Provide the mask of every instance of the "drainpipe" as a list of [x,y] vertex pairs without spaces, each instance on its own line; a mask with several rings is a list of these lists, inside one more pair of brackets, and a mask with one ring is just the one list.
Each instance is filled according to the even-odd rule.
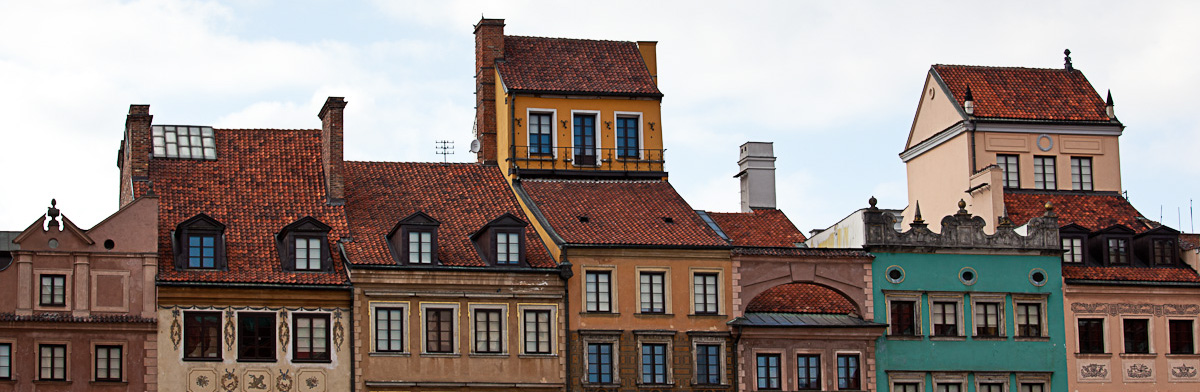
[[733,363],[733,379],[731,383],[733,386],[735,392],[739,391],[740,389],[739,366],[741,358],[739,345],[742,334],[742,327],[739,325],[734,325],[735,332],[734,337],[734,355],[735,357]]
[[509,127],[510,133],[509,144],[510,154],[507,160],[509,161],[510,171],[515,170],[516,154],[515,125],[515,115],[516,99],[517,97],[514,93],[511,97],[509,119],[510,123]]
[[[565,337],[565,371],[564,390],[569,391],[572,380],[572,367],[570,351],[571,349],[571,340],[569,320],[570,314],[570,288],[569,279],[573,276],[572,265],[564,254],[559,267],[559,275],[564,283],[564,307],[563,311],[568,314],[562,318],[567,321],[565,327],[566,332]],[[566,250],[564,245],[564,252]]]
[[354,392],[356,389],[356,381],[355,373],[356,369],[355,352],[356,340],[354,330],[355,321],[354,310],[354,288],[350,287],[348,290],[350,294],[351,303],[349,307],[349,316],[350,344],[350,371],[351,377],[350,392]]

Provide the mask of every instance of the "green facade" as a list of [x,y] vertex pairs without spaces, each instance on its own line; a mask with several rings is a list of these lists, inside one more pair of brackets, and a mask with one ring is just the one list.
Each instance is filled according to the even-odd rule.
[[[875,321],[888,320],[888,297],[920,295],[920,322],[922,326],[915,337],[889,338],[890,332],[879,338],[876,353],[878,391],[890,391],[889,372],[925,373],[924,391],[936,391],[932,373],[937,372],[967,373],[961,392],[976,392],[975,373],[1008,373],[1007,391],[1021,391],[1017,373],[1038,373],[1051,376],[1046,391],[1067,391],[1067,383],[1061,270],[1060,257],[1042,255],[932,253],[897,253],[875,252],[872,273]],[[961,296],[961,337],[930,337],[930,294],[941,299]],[[979,338],[972,336],[975,324],[972,295],[982,297],[989,294],[994,300],[998,294],[1003,295],[1003,338]],[[1016,338],[1014,296],[1024,301],[1044,294],[1045,302],[1044,315],[1046,336],[1041,338]],[[903,279],[896,284],[885,276],[893,265],[903,269]],[[1037,268],[1045,272],[1044,286],[1034,285],[1030,276]],[[968,267],[974,270],[975,282],[966,285],[959,276]],[[980,249],[977,253],[999,253],[995,250]]]

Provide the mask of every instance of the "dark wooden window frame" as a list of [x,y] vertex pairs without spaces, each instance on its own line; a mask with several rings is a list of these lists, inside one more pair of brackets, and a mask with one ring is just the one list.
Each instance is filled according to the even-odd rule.
[[238,330],[238,362],[276,362],[277,348],[275,340],[276,316],[274,312],[237,312]]
[[1105,349],[1104,318],[1081,318],[1077,320],[1078,332],[1078,345],[1079,353],[1084,354],[1100,354],[1105,353]]
[[615,343],[609,342],[586,342],[587,356],[586,368],[587,383],[592,384],[610,384],[614,382],[613,365]]
[[[636,159],[640,158],[641,146],[640,133],[641,115],[622,114],[616,116],[616,137],[617,157],[624,159]],[[622,132],[629,132],[627,121],[631,121],[633,126],[631,136]]]
[[838,390],[857,390],[861,389],[862,376],[861,363],[861,358],[859,354],[837,354],[837,364]]
[[1193,320],[1175,319],[1168,319],[1169,344],[1170,354],[1195,354],[1194,335],[1194,326],[1195,324]]
[[796,386],[798,390],[822,390],[821,369],[821,354],[803,353],[797,355],[797,382]]
[[[487,354],[499,354],[504,352],[504,342],[505,338],[504,333],[505,328],[504,317],[504,310],[497,308],[475,308],[473,311],[474,337],[473,352]],[[491,329],[494,325],[495,330]]]
[[696,383],[700,385],[721,385],[721,344],[713,344],[705,343],[696,345],[695,362],[696,360]]
[[[931,301],[930,317],[931,319],[931,336],[940,337],[955,337],[959,336],[958,327],[960,322],[959,311],[959,303],[952,301]],[[943,323],[934,322],[935,312],[941,313]],[[950,312],[945,311],[949,305]]]
[[[193,312],[184,312],[184,339],[183,349],[185,361],[222,361],[222,348],[221,325],[222,317],[220,312],[212,311],[197,311]],[[200,356],[192,356],[193,347],[200,348]],[[205,356],[209,352],[214,353],[216,356]]]
[[[172,235],[174,243],[175,261],[175,268],[180,271],[187,270],[209,270],[228,271],[226,254],[225,234],[226,226],[205,214],[199,214],[178,225]],[[192,267],[190,261],[191,237],[213,237],[213,267],[209,268],[203,267],[202,261],[200,267]]]
[[1128,318],[1122,320],[1123,336],[1125,353],[1130,354],[1150,354],[1150,345],[1149,328],[1150,320],[1141,318]]
[[454,342],[455,334],[454,326],[455,324],[455,308],[423,308],[425,315],[425,352],[433,354],[451,354],[455,352]]
[[[492,236],[493,240],[492,253],[492,260],[494,260],[496,265],[507,266],[513,266],[520,265],[524,260],[524,251],[525,245],[523,228],[494,228]],[[501,261],[499,248],[500,238],[503,235],[508,246],[511,246],[512,235],[515,235],[517,243],[517,259],[513,261],[511,252],[506,252],[506,261]]]
[[13,357],[12,352],[12,343],[0,343],[0,355],[0,359],[5,359],[8,366],[0,367],[0,380],[12,380],[12,361]]
[[[506,213],[490,221],[481,228],[470,235],[472,241],[480,257],[493,266],[508,267],[516,267],[529,266],[526,259],[527,247],[526,229],[529,223],[510,213]],[[519,243],[519,256],[516,262],[509,262],[502,264],[498,262],[497,243],[497,233],[517,234]]]
[[[1002,170],[1002,180],[1004,188],[1020,188],[1020,170],[1019,155],[1007,154],[997,154],[997,164]],[[1012,170],[1011,177],[1009,172],[1010,166],[1016,170]],[[1012,160],[1010,165],[1008,159]]]
[[[548,156],[553,155],[554,149],[553,140],[555,131],[554,121],[555,113],[548,111],[530,111],[528,115],[529,117],[529,125],[526,130],[529,141],[529,147],[528,151],[530,156]],[[535,127],[540,125],[547,125],[549,128],[547,132],[535,132]],[[539,117],[539,121],[535,124],[534,117]]]
[[[293,333],[292,346],[293,352],[293,357],[292,362],[317,363],[326,363],[331,362],[332,357],[330,339],[330,334],[332,327],[329,314],[319,313],[292,313]],[[309,320],[309,329],[308,340],[309,351],[305,352],[300,349],[300,344],[302,339],[300,331],[301,329],[300,320]],[[318,352],[315,350],[318,346],[316,338],[318,335],[313,333],[314,328],[313,326],[317,320],[324,321],[324,330],[322,336],[324,352]]]
[[[68,294],[66,290],[66,275],[60,274],[41,274],[39,280],[39,305],[46,307],[66,307],[66,297]],[[50,286],[46,286],[49,279]],[[54,293],[56,288],[59,293]],[[49,293],[46,292],[49,287]]]
[[[332,256],[328,239],[331,227],[312,217],[304,217],[284,227],[276,236],[277,248],[280,256],[280,260],[283,271],[288,272],[333,272]],[[319,268],[315,269],[309,268],[301,269],[298,265],[296,239],[317,239],[320,245],[320,256]]]
[[[1034,189],[1043,190],[1057,190],[1057,160],[1055,156],[1040,156],[1034,155]],[[1039,164],[1048,160],[1050,165]],[[1038,172],[1039,168],[1043,171],[1040,175]],[[1039,179],[1042,185],[1039,188]]]
[[667,385],[670,381],[670,367],[672,354],[668,343],[642,343],[640,355],[640,378],[641,384],[662,385]]
[[[38,380],[45,381],[67,381],[67,374],[69,358],[67,358],[67,344],[38,344]],[[43,366],[46,361],[46,349],[50,349],[50,358],[49,375],[45,374],[46,366]],[[62,375],[58,377],[55,373],[60,369],[54,365],[55,359],[60,359],[63,363],[61,369]]]
[[[418,211],[400,220],[387,235],[389,246],[397,263],[401,265],[420,266],[432,266],[439,265],[438,248],[440,222],[423,212]],[[430,263],[411,262],[411,252],[409,240],[410,233],[430,233]]]
[[[1070,157],[1071,167],[1072,190],[1090,191],[1094,189],[1094,172],[1092,164],[1093,162],[1091,157]],[[1086,165],[1087,173],[1082,173]],[[1083,162],[1087,163],[1085,166]]]
[[[693,295],[695,314],[712,315],[720,314],[720,282],[719,273],[711,272],[698,272],[693,275]],[[714,301],[709,302],[710,296]],[[709,282],[711,279],[711,286]]]
[[[93,359],[93,368],[96,382],[119,382],[123,381],[124,369],[124,350],[123,346],[117,345],[95,345],[95,355]],[[101,378],[101,368],[102,360],[101,355],[102,349],[108,355],[103,359],[107,361],[106,366],[107,375]],[[115,375],[112,364],[116,363]],[[114,350],[116,354],[115,363],[113,356]]]
[[[667,285],[667,281],[666,273],[661,271],[643,271],[638,274],[639,284],[639,305],[640,313],[653,314],[663,314],[667,313],[666,293]],[[658,286],[656,292],[655,281],[657,276]],[[659,300],[655,301],[655,295],[659,295]],[[648,294],[649,302],[644,299]],[[648,282],[645,280],[649,278]]]
[[[1001,336],[1001,325],[1003,322],[1001,315],[1003,307],[1001,302],[977,301],[974,305],[975,314],[972,320],[976,327],[975,335],[981,337],[991,337],[993,338]],[[995,317],[995,324],[991,327],[985,325],[988,316]],[[983,320],[979,320],[981,309],[983,312]],[[989,307],[994,307],[990,313],[988,311]],[[990,327],[991,331],[984,330]]]
[[[593,270],[585,272],[584,286],[584,292],[585,312],[592,313],[613,313],[612,294],[613,283],[612,279],[613,271],[607,270]],[[595,288],[596,301],[592,302],[587,300],[587,295],[590,291],[588,286],[594,284]],[[604,276],[608,278],[602,285],[607,289],[601,292],[602,284],[599,279],[598,276]],[[589,282],[591,276],[597,276],[596,282]]]
[[[404,352],[406,308],[390,307],[378,307],[374,309],[375,313],[375,352]],[[398,331],[391,329],[391,321],[399,321],[400,328]],[[397,347],[392,347],[393,333],[398,337]],[[385,347],[380,347],[383,341],[387,342]],[[398,320],[393,320],[393,315],[397,316]],[[381,315],[387,316],[381,318]]]
[[756,360],[755,375],[755,384],[758,390],[782,390],[782,377],[781,355],[777,353],[760,353],[755,356]]
[[917,303],[915,300],[891,300],[889,310],[891,317],[889,331],[889,335],[896,336],[918,336]]
[[[524,353],[529,354],[552,354],[552,334],[554,333],[552,313],[549,309],[526,309],[523,311],[524,333]],[[541,322],[541,316],[545,316],[545,322]],[[545,336],[544,340],[540,337]]]
[[[1045,313],[1044,307],[1041,303],[1029,302],[1014,302],[1014,313],[1015,317],[1014,324],[1016,328],[1016,336],[1026,338],[1039,338],[1044,337],[1043,332]],[[1028,309],[1036,310],[1036,315],[1032,316],[1029,314]],[[1024,319],[1021,314],[1021,309],[1027,309]]]

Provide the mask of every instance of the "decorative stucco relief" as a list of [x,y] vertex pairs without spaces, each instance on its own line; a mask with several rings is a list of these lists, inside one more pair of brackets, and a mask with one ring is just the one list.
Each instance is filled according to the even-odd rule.
[[249,369],[244,374],[244,378],[242,382],[244,391],[251,392],[268,392],[272,390],[271,386],[272,382],[270,369]]
[[1169,370],[1168,379],[1171,382],[1200,382],[1200,371],[1196,370],[1200,367],[1200,359],[1168,359],[1168,366]]
[[1154,359],[1127,359],[1123,361],[1123,376],[1125,382],[1154,382],[1156,375]]
[[342,321],[342,313],[340,309],[338,309],[333,312],[334,321],[334,325],[332,333],[333,344],[334,343],[337,350],[340,350],[345,337],[345,333]]
[[236,390],[239,384],[239,379],[235,374],[233,369],[225,369],[225,374],[221,377],[220,384],[223,390],[227,392],[232,392]]
[[179,350],[182,337],[182,330],[180,318],[182,312],[176,307],[172,307],[172,321],[169,332],[171,341],[172,341],[175,350]]
[[1187,315],[1196,315],[1200,314],[1200,305],[1192,304],[1154,304],[1140,303],[1136,304],[1124,303],[1071,303],[1071,310],[1076,313],[1107,314],[1113,316],[1132,314],[1162,316]]
[[284,353],[287,353],[290,337],[288,323],[288,309],[281,309],[279,312],[279,328],[278,333],[280,345]]
[[187,390],[190,392],[215,392],[218,382],[215,370],[209,369],[193,369],[188,373],[187,380]]
[[227,348],[227,350],[233,350],[235,341],[236,327],[234,322],[236,314],[232,308],[226,308],[225,313],[225,319],[224,336]]
[[1109,364],[1107,360],[1086,360],[1080,359],[1078,362],[1079,369],[1078,374],[1080,382],[1107,382],[1111,381]]
[[297,378],[299,381],[299,386],[298,390],[302,392],[324,392],[326,389],[326,375],[322,370],[308,369],[298,371]]
[[290,374],[290,370],[279,370],[279,374],[276,380],[276,387],[278,391],[283,392],[291,392],[293,385],[293,379]]

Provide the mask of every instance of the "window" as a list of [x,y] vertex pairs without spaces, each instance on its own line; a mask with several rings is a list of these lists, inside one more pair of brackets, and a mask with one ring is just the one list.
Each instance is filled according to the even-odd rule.
[[496,256],[497,264],[502,265],[512,265],[517,264],[520,260],[520,234],[513,232],[496,232]]
[[1088,157],[1071,157],[1072,190],[1083,190],[1088,191],[1093,190],[1092,175],[1092,159]]
[[696,314],[719,314],[718,301],[718,279],[719,275],[715,273],[697,273],[693,275],[694,305]]
[[1079,353],[1104,353],[1104,348],[1103,319],[1090,319],[1078,319],[1078,326],[1079,348]]
[[499,309],[474,309],[475,327],[474,333],[475,337],[474,351],[478,353],[502,353],[502,311]]
[[425,309],[426,317],[426,352],[431,353],[450,353],[454,352],[453,342],[454,336],[454,323],[453,316],[454,310],[445,308],[430,308]]
[[665,313],[665,303],[664,284],[665,274],[660,272],[641,272],[640,278],[641,313]]
[[100,345],[95,347],[95,381],[122,381],[122,347],[114,345]]
[[331,358],[329,347],[329,314],[293,314],[295,338],[294,360],[300,362],[328,362]]
[[917,335],[916,322],[915,323],[916,311],[915,301],[890,301],[891,306],[890,313],[891,317],[890,324],[890,335],[911,336]]
[[188,237],[188,268],[210,269],[215,268],[215,248],[216,238],[212,235],[193,235]]
[[957,308],[958,304],[955,302],[933,302],[931,312],[932,331],[934,336],[958,336],[958,315]]
[[58,344],[41,344],[39,347],[39,380],[58,381],[66,381],[66,345]]
[[978,302],[974,304],[975,314],[974,322],[976,327],[976,336],[985,337],[996,337],[1000,336],[1000,330],[999,326],[1000,320],[1000,303],[990,302]]
[[821,372],[820,361],[820,355],[816,354],[799,354],[797,357],[797,389],[804,390],[821,390],[820,374]]
[[11,343],[0,343],[0,380],[7,380],[12,379],[12,347]]
[[616,117],[617,125],[617,146],[619,158],[640,158],[639,125],[639,117],[625,116]]
[[1129,264],[1128,245],[1128,240],[1119,238],[1110,238],[1107,240],[1108,250],[1108,261],[1110,265],[1122,265]]
[[893,386],[892,391],[897,392],[921,392],[919,388],[921,384],[917,383],[894,383]]
[[1004,392],[1003,389],[1004,383],[980,383],[979,385],[978,392]]
[[596,157],[596,133],[595,129],[596,115],[592,114],[574,113],[573,145],[574,163],[577,166],[593,166],[598,164]]
[[589,343],[587,347],[588,351],[587,373],[588,383],[596,383],[609,384],[613,383],[613,366],[612,343]]
[[698,344],[695,351],[696,371],[696,384],[716,385],[721,383],[721,366],[720,353],[721,345],[713,344]]
[[322,242],[320,238],[302,237],[297,237],[295,240],[295,269],[299,271],[306,271],[321,270]]
[[1149,342],[1148,319],[1124,319],[1123,326],[1125,349],[1125,353],[1145,354],[1149,352]]
[[551,311],[542,309],[532,310],[524,310],[524,342],[526,354],[551,354]]
[[529,125],[528,129],[529,135],[529,154],[534,155],[549,155],[553,153],[552,146],[553,126],[552,113],[539,112],[529,114]]
[[1019,172],[1018,155],[1007,155],[1001,154],[997,156],[997,165],[1003,170],[1003,183],[1005,188],[1019,188]]
[[401,308],[375,308],[375,347],[376,351],[385,352],[400,352],[404,351],[404,329],[405,309]]
[[[205,214],[199,214],[178,225],[174,233],[173,244],[175,259],[175,268],[180,270],[187,269],[225,269],[224,236],[225,226]],[[283,257],[284,264],[291,268],[289,259]],[[281,246],[281,256],[285,255]]]
[[611,272],[607,271],[587,271],[585,278],[585,297],[586,306],[585,310],[589,312],[611,312]]
[[65,275],[41,275],[40,296],[40,305],[45,306],[65,306]]
[[184,312],[184,359],[199,360],[221,360],[221,339],[220,330],[221,316],[219,312]]
[[1152,258],[1154,265],[1173,265],[1175,250],[1174,241],[1166,239],[1154,239],[1152,242]]
[[1034,156],[1034,189],[1052,190],[1057,189],[1056,184],[1055,157]]
[[153,153],[155,157],[216,160],[215,147],[215,137],[212,127],[182,126],[152,126]]
[[935,390],[937,392],[960,392],[962,391],[961,387],[963,386],[959,383],[937,383]]
[[667,384],[667,344],[659,343],[643,343],[641,347],[642,383],[647,384]]
[[1045,385],[1042,383],[1022,383],[1020,388],[1020,392],[1045,392]]
[[756,358],[757,360],[757,388],[761,390],[764,389],[776,390],[781,389],[780,368],[780,355],[776,354],[758,354]]
[[433,260],[433,233],[430,231],[420,231],[414,230],[408,232],[407,253],[407,259],[409,264],[431,264]]
[[1064,253],[1062,257],[1064,262],[1071,263],[1081,263],[1084,261],[1083,256],[1083,239],[1075,237],[1063,237],[1061,240]]
[[861,389],[861,380],[859,364],[859,354],[837,354],[838,381],[838,390],[856,390]]
[[275,325],[275,313],[238,313],[239,334],[238,345],[239,360],[246,361],[275,361],[276,357],[275,335],[274,331]]
[[1194,343],[1193,320],[1169,320],[1168,322],[1170,345],[1170,354],[1195,354]]
[[1016,311],[1016,325],[1018,337],[1042,337],[1042,313],[1041,304],[1037,303],[1015,303]]

